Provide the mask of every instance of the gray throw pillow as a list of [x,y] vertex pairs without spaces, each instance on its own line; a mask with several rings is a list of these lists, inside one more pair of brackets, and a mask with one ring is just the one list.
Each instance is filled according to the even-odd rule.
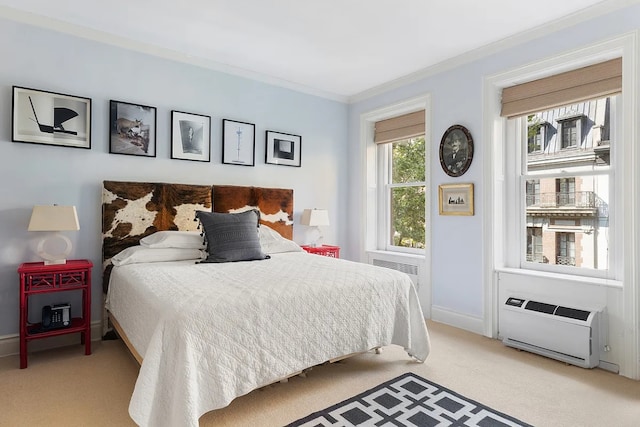
[[208,256],[203,262],[216,263],[240,261],[259,260],[271,258],[262,251],[259,236],[259,220],[260,214],[258,210],[252,210],[239,213],[221,213],[200,211],[196,211],[196,217],[200,222],[204,230]]

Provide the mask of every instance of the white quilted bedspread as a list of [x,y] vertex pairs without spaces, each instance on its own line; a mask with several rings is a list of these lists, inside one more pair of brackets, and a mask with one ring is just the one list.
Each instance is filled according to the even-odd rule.
[[144,358],[130,403],[129,412],[134,421],[141,426],[197,426],[199,417],[208,411],[224,407],[237,397],[307,368],[337,357],[390,344],[402,345],[410,355],[423,362],[427,356],[430,346],[428,334],[415,289],[408,276],[392,270],[359,263],[296,252],[272,255],[270,260],[217,264],[196,264],[192,261],[134,264],[116,267],[112,271],[107,307],[123,328],[134,347]]

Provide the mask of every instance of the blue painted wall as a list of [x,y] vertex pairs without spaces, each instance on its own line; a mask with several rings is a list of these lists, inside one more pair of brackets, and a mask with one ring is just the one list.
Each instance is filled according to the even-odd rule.
[[[8,20],[0,20],[0,109],[0,336],[18,334],[18,278],[16,270],[20,263],[39,260],[33,252],[35,233],[26,232],[32,206],[38,204],[77,205],[81,231],[67,233],[74,243],[72,258],[87,258],[94,261],[93,320],[101,317],[101,186],[103,180],[123,180],[246,185],[294,188],[296,222],[303,208],[320,207],[329,209],[332,225],[325,230],[325,242],[343,245],[345,218],[339,210],[347,201],[347,104],[243,78],[135,52]],[[92,150],[11,142],[11,109],[13,85],[93,98]],[[108,135],[109,103],[111,99],[157,107],[157,158],[109,154]],[[171,109],[212,116],[212,159],[210,163],[170,159],[170,115]],[[256,167],[246,167],[221,164],[221,122],[223,118],[248,122],[256,124]],[[265,164],[265,133],[266,129],[302,135],[302,168]],[[308,229],[302,226],[294,228],[295,240],[304,243]],[[39,321],[39,308],[42,304],[37,301],[32,304],[32,321]]]

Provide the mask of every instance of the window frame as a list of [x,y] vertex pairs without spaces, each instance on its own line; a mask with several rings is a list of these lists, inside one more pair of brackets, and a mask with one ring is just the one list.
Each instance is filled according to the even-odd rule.
[[[399,140],[392,142],[377,145],[377,151],[378,164],[377,183],[378,192],[377,199],[377,204],[378,218],[382,219],[377,229],[377,249],[392,252],[399,252],[413,254],[423,254],[425,249],[417,248],[412,248],[390,244],[390,238],[392,229],[391,208],[391,193],[394,188],[419,187],[425,187],[425,199],[427,191],[427,164],[425,163],[425,180],[423,181],[400,183],[392,183],[392,163],[393,144],[404,140]],[[418,136],[425,139],[425,162],[427,150],[426,135]],[[425,228],[425,246],[427,245],[427,231]],[[427,223],[427,218],[425,212],[425,223]]]
[[[427,93],[360,114],[360,147],[362,155],[362,167],[364,171],[361,186],[360,208],[359,233],[355,237],[359,243],[358,253],[360,262],[368,262],[370,256],[374,253],[378,254],[386,252],[378,246],[380,222],[378,204],[380,193],[378,186],[378,172],[380,168],[380,159],[378,155],[378,148],[374,141],[375,129],[376,122],[423,109],[425,113],[425,147],[431,147],[432,141],[431,121],[432,117],[431,95]],[[432,199],[431,195],[433,190],[427,186],[425,197],[425,219],[426,223],[425,248],[416,255],[403,252],[387,252],[393,256],[420,257],[426,271],[430,271],[431,243],[431,225],[432,221],[431,208]],[[425,148],[425,178],[428,183],[432,181],[431,150]]]
[[[616,280],[621,277],[622,266],[616,255],[619,249],[616,245],[620,236],[620,232],[615,225],[621,222],[622,213],[616,198],[615,186],[620,185],[616,173],[617,166],[622,161],[620,151],[615,143],[610,145],[610,165],[606,171],[589,169],[554,172],[535,170],[527,171],[527,160],[530,153],[525,153],[523,141],[528,143],[528,125],[526,116],[518,118],[506,120],[506,140],[519,143],[506,144],[504,155],[507,160],[507,167],[505,171],[508,199],[518,200],[519,203],[505,203],[505,221],[516,238],[505,242],[504,267],[601,279]],[[553,264],[536,263],[527,260],[527,201],[526,186],[528,180],[547,178],[564,179],[582,176],[597,176],[600,175],[609,175],[609,203],[613,208],[609,213],[609,229],[608,268],[603,270]],[[616,114],[621,111],[622,97],[618,94],[611,103],[611,141],[615,141],[622,121]],[[514,181],[517,185],[509,185]]]

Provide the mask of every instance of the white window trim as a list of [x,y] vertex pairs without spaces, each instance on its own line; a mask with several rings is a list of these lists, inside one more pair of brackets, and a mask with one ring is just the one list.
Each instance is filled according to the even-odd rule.
[[[504,227],[503,201],[505,196],[504,146],[506,138],[506,119],[500,116],[502,89],[516,82],[529,81],[621,56],[623,60],[622,108],[618,113],[621,132],[617,139],[622,147],[617,151],[622,157],[620,170],[615,171],[623,185],[616,188],[615,199],[622,208],[621,224],[616,224],[616,240],[624,255],[622,278],[622,300],[624,316],[623,322],[625,342],[620,367],[620,375],[640,380],[640,268],[636,266],[636,261],[640,256],[640,241],[637,237],[640,230],[640,198],[638,194],[640,187],[640,173],[635,166],[640,162],[640,152],[635,143],[640,137],[636,123],[640,106],[638,94],[638,44],[639,30],[590,46],[485,78],[483,91],[484,95],[483,113],[484,129],[483,139],[487,141],[484,159],[484,205],[488,210],[483,214],[485,250],[484,277],[485,301],[484,331],[487,336],[496,337],[498,329],[498,309],[496,273],[505,268],[505,236],[520,231]],[[623,194],[627,195],[627,201],[622,205]]]
[[[385,199],[384,203],[377,203],[378,215],[379,218],[377,230],[377,250],[385,252],[400,252],[418,255],[423,255],[425,250],[419,249],[392,245],[389,241],[387,233],[391,228],[390,203],[387,190],[393,188],[403,188],[417,186],[424,186],[426,189],[426,176],[424,181],[419,182],[397,183],[390,183],[389,171],[390,167],[389,163],[390,159],[389,151],[393,143],[378,144],[377,148],[378,164],[377,174],[378,180],[378,188],[377,201]],[[426,142],[425,142],[425,157],[427,149]],[[427,171],[425,168],[425,176]]]
[[[422,259],[422,267],[419,280],[422,285],[419,294],[426,318],[430,318],[431,296],[431,282],[429,278],[431,271],[431,191],[429,185],[432,181],[431,176],[431,140],[431,94],[426,94],[368,112],[360,114],[360,150],[364,176],[360,208],[362,220],[360,226],[360,261],[367,263],[370,255],[385,255],[398,260],[404,258],[411,260]],[[425,110],[425,180],[427,184],[425,198],[425,219],[427,226],[425,232],[425,249],[417,256],[415,252],[409,253],[394,251],[378,251],[378,226],[379,222],[377,204],[379,196],[377,174],[380,163],[377,157],[378,148],[374,141],[374,126],[377,121],[416,111]]]
[[[430,151],[427,147],[431,147],[431,96],[427,94],[384,107],[360,115],[360,132],[365,174],[363,197],[361,204],[364,220],[361,224],[361,246],[363,250],[359,258],[365,263],[367,259],[367,253],[373,251],[380,251],[379,237],[380,239],[379,225],[385,218],[378,218],[378,198],[380,194],[378,187],[378,172],[383,165],[378,156],[378,147],[374,142],[374,126],[376,122],[423,109],[425,113],[425,180],[428,186],[431,172],[429,168],[430,160]],[[428,261],[430,257],[430,226],[431,222],[430,211],[430,191],[426,191],[425,200],[425,220],[427,224],[425,235],[425,249],[423,253]]]

